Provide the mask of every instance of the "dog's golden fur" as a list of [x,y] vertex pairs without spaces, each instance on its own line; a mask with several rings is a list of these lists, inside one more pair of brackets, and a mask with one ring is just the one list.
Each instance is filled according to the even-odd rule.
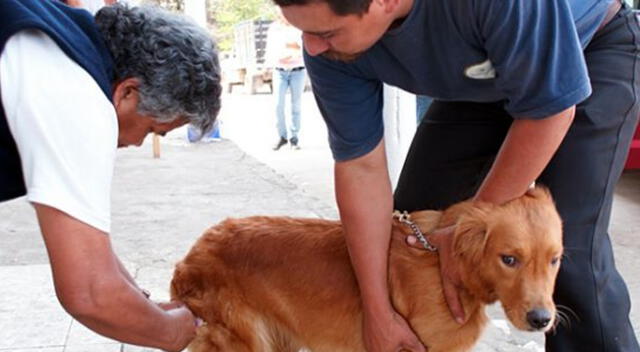
[[[239,219],[228,219],[206,231],[183,261],[177,265],[171,287],[172,297],[186,303],[194,313],[205,320],[190,348],[193,352],[224,351],[297,351],[304,347],[315,352],[364,351],[361,332],[362,314],[358,288],[345,243],[341,224],[336,221],[279,217],[251,217]],[[454,240],[455,256],[460,262],[464,289],[461,297],[468,319],[461,326],[452,319],[443,295],[437,254],[412,248],[405,244],[405,237],[412,232],[408,227],[394,221],[389,260],[389,284],[391,299],[398,312],[404,316],[429,351],[468,351],[478,339],[487,320],[484,311],[485,304],[500,300],[510,321],[519,329],[533,330],[527,322],[527,312],[539,308],[547,309],[555,317],[552,294],[558,267],[557,259],[562,253],[561,222],[548,192],[538,187],[522,197],[501,206],[468,202],[459,203],[443,212],[421,211],[412,213],[411,217],[426,234],[438,227],[457,224]],[[503,263],[504,256],[512,256],[518,260],[513,267]]]

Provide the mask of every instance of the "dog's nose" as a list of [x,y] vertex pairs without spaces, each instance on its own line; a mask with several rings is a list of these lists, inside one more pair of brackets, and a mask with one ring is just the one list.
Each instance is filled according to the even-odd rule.
[[540,329],[544,328],[548,325],[551,320],[551,315],[549,311],[545,309],[535,308],[527,313],[527,321],[532,328],[536,329]]

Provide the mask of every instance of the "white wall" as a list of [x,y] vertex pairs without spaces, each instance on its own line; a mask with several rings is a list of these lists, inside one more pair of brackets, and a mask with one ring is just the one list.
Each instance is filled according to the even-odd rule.
[[416,130],[416,96],[396,87],[384,85],[384,96],[383,117],[385,129],[384,136],[388,167],[392,188],[395,189],[407,153]]
[[192,18],[197,24],[205,28],[206,28],[206,5],[205,0],[184,0],[185,8],[184,14]]

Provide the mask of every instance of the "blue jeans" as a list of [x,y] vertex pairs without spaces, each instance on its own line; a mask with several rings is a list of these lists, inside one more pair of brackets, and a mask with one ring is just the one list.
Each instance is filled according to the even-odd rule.
[[[301,104],[301,98],[304,87],[305,77],[305,69],[291,70],[280,70],[276,69],[273,73],[273,82],[275,89],[277,102],[276,106],[277,128],[280,137],[286,139],[297,141],[298,135],[300,128]],[[285,116],[285,97],[288,89],[291,94],[291,121],[289,138],[287,138],[287,128]]]
[[428,96],[422,95],[417,95],[416,98],[416,104],[417,122],[419,125],[432,102],[432,98]]

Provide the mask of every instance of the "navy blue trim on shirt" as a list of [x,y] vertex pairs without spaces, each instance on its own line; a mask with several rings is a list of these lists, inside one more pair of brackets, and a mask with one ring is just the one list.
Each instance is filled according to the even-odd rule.
[[[9,38],[20,31],[30,29],[37,29],[48,35],[63,51],[68,56],[90,74],[108,99],[112,102],[112,86],[114,74],[114,67],[113,60],[94,21],[93,16],[85,10],[72,8],[60,2],[52,0],[0,0],[0,53],[2,53]],[[0,98],[0,202],[24,195],[26,191],[19,154],[6,120],[4,109]],[[46,84],[46,78],[43,78],[43,84]]]

